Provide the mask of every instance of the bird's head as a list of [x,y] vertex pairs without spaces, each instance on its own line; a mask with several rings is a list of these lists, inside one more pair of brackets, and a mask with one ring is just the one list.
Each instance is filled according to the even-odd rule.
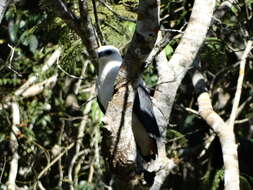
[[105,45],[107,46],[102,46],[97,49],[99,65],[101,65],[101,66],[110,62],[114,62],[114,61],[118,62],[122,62],[122,58],[118,48],[115,47],[110,45]]

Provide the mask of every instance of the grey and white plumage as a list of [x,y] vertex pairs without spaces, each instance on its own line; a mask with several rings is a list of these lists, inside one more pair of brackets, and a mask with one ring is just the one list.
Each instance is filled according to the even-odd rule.
[[[154,159],[157,154],[157,149],[156,138],[161,136],[159,130],[153,111],[152,102],[150,97],[141,80],[137,83],[140,85],[138,85],[134,101],[133,110],[133,125],[132,127],[136,142],[139,149],[144,159],[148,159],[152,158]],[[122,58],[119,51],[116,47],[107,45],[109,46],[101,46],[97,51],[99,59],[98,74],[97,81],[96,86],[97,84],[98,101],[103,112],[107,109],[108,103],[111,99],[113,94],[114,88],[114,83],[119,70],[122,63]]]

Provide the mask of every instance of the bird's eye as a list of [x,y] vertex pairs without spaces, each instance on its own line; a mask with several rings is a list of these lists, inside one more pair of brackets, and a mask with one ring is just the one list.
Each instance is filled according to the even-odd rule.
[[109,50],[105,50],[98,53],[98,56],[99,58],[104,57],[108,57],[110,56],[115,52],[112,50],[107,49]]
[[113,52],[112,50],[107,50],[103,53],[107,56],[108,56],[114,53]]

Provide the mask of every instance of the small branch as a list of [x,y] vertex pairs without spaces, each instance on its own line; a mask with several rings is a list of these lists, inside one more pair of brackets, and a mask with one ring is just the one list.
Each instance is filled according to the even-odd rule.
[[88,178],[88,182],[91,183],[92,183],[92,181],[94,173],[94,167],[92,163],[90,166],[90,168]]
[[55,8],[56,11],[59,17],[63,19],[65,23],[66,22],[80,37],[82,34],[82,33],[80,25],[80,21],[73,12],[69,9],[68,8],[63,0],[53,0],[51,2]]
[[20,114],[19,105],[15,102],[14,101],[11,105],[12,109],[12,119],[13,125],[12,123],[12,128],[10,136],[10,142],[13,154],[12,156],[12,160],[10,162],[10,169],[7,184],[7,189],[10,190],[15,190],[16,188],[16,180],[18,169],[18,161],[19,157],[18,152],[18,142],[16,137],[19,133],[20,132],[17,126],[18,125],[20,124]]
[[94,66],[97,70],[98,65],[97,58],[97,54],[95,50],[99,47],[99,43],[98,43],[94,29],[92,25],[91,20],[88,13],[88,5],[86,0],[79,0],[79,5],[81,20],[82,35],[80,35],[81,38],[83,42],[86,47],[88,53],[90,57],[91,61],[94,65]]
[[105,1],[101,0],[98,1],[103,5],[110,11],[118,18],[123,21],[126,21],[136,23],[136,20],[125,17],[120,15],[111,8]]
[[[75,185],[73,181],[72,174],[73,169],[77,159],[81,156],[84,156],[82,155],[87,154],[87,151],[85,150],[81,150],[83,151],[79,151],[77,154],[76,152],[72,159],[70,165],[68,169],[68,177],[70,188],[72,190],[74,190]],[[76,179],[75,177],[74,179]]]
[[240,62],[240,67],[238,80],[237,85],[236,91],[235,95],[232,109],[231,114],[229,120],[229,124],[227,125],[231,128],[233,128],[234,124],[237,114],[237,112],[240,100],[242,87],[244,77],[245,69],[246,59],[252,48],[252,46],[253,40],[252,42],[251,40],[247,42],[246,48],[243,54],[242,58]]
[[88,78],[86,77],[82,77],[82,74],[80,77],[78,76],[73,75],[69,73],[62,68],[58,62],[58,59],[56,63],[58,68],[58,69],[68,76],[69,77],[75,79],[85,80]]
[[35,96],[39,94],[46,88],[50,88],[54,87],[57,81],[58,74],[57,76],[57,74],[41,82],[31,86],[25,90],[22,94],[22,96],[26,98],[26,97],[30,97]]
[[97,55],[95,51],[98,46],[98,41],[97,43],[95,32],[92,26],[90,18],[88,14],[87,0],[79,0],[79,6],[81,18],[79,20],[76,16],[72,11],[68,9],[63,0],[53,0],[55,1],[51,1],[54,6],[56,11],[57,11],[59,17],[63,19],[64,22],[68,25],[79,35],[82,40],[83,43],[86,47],[88,53],[90,57],[91,61],[94,65],[94,66],[97,70],[98,61],[97,63]]
[[[166,33],[164,37],[161,36],[161,33],[159,33],[159,38],[157,39],[159,39],[157,43],[155,45],[145,62],[146,62],[145,68],[146,67],[151,64],[154,60],[168,44],[171,38],[169,37],[171,37],[170,33]],[[166,61],[167,63],[167,60]]]
[[[77,158],[78,158],[87,152],[88,151],[82,150],[84,151],[80,151],[84,135],[85,127],[87,123],[89,115],[87,114],[91,111],[92,101],[89,101],[86,105],[82,115],[83,115],[82,120],[78,129],[77,138],[75,148],[75,154],[72,159],[71,162],[71,163],[68,169],[68,176],[70,183],[70,189],[74,190],[72,189],[74,189],[73,183],[75,185],[74,183],[77,179],[78,181],[78,176],[75,175],[78,173],[74,173],[74,180],[73,181],[72,172],[74,167],[76,163]],[[90,95],[90,96],[94,96],[95,90],[95,86],[94,84]],[[78,167],[80,166],[75,166]]]
[[15,47],[12,47],[9,43],[8,46],[11,50],[10,54],[8,58],[9,60],[7,62],[8,66],[7,64],[7,67],[9,69],[17,75],[17,76],[22,77],[22,75],[18,73],[14,68],[13,70],[12,64],[15,53]]
[[[53,162],[51,162],[41,171],[37,177],[37,180],[39,180],[52,166],[65,154],[73,147],[75,143],[71,143],[68,147],[66,147],[64,151],[59,154],[54,160],[51,161]],[[36,182],[35,187],[37,184]]]
[[81,60],[83,64],[81,74],[79,79],[77,83],[76,84],[74,91],[74,93],[76,96],[79,92],[80,87],[82,82],[82,78],[87,78],[85,77],[84,77],[87,67],[90,62],[86,60],[86,62],[82,56],[81,59]]
[[61,49],[59,48],[54,51],[54,52],[44,64],[42,68],[40,73],[35,73],[35,75],[31,77],[19,88],[15,91],[14,95],[17,96],[21,95],[25,90],[26,90],[39,79],[39,76],[44,73],[56,62],[59,57],[61,53]]
[[2,179],[4,172],[6,164],[6,156],[3,157],[4,161],[3,165],[1,169],[0,179],[0,183],[2,183]]
[[98,17],[97,10],[96,1],[94,0],[92,0],[93,8],[94,15],[96,26],[96,30],[98,34],[100,41],[102,44],[103,45],[107,44],[106,43],[105,39],[104,38],[103,34],[100,27],[100,23]]

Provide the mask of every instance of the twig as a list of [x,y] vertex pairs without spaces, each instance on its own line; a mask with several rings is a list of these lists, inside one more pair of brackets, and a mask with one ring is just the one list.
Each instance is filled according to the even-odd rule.
[[66,71],[60,66],[59,62],[58,58],[56,63],[59,70],[60,70],[65,74],[71,78],[83,80],[86,80],[88,78],[86,77],[79,77],[71,74]]
[[74,155],[71,161],[70,165],[68,169],[68,179],[70,183],[69,182],[70,188],[72,190],[74,190],[74,186],[75,186],[73,182],[72,174],[73,168],[75,164],[77,159],[81,156],[88,153],[87,152],[86,150],[85,150],[81,150],[83,151],[80,151]]
[[131,22],[136,23],[136,20],[125,17],[120,15],[111,8],[105,1],[101,0],[98,1],[102,4],[116,16],[118,17],[116,18],[119,18],[121,20]]
[[242,86],[244,77],[245,69],[246,59],[252,48],[252,46],[253,40],[252,42],[251,40],[247,42],[246,48],[242,56],[242,58],[240,62],[240,67],[238,80],[237,85],[237,87],[233,103],[232,112],[231,110],[230,120],[228,126],[231,128],[233,128],[237,113],[238,107],[240,101]]
[[71,143],[68,147],[66,147],[64,151],[57,156],[53,161],[52,159],[52,162],[47,165],[39,174],[37,177],[37,180],[39,180],[48,170],[49,169],[58,161],[61,157],[73,147],[75,143]]
[[94,169],[93,162],[90,166],[90,168],[88,178],[88,182],[91,183],[92,183],[92,181],[94,173]]
[[1,169],[0,180],[0,184],[1,182],[2,184],[1,180],[2,182],[2,179],[4,172],[6,164],[6,157],[4,155],[3,159],[4,157],[4,163],[2,168]]
[[38,185],[39,189],[44,190],[46,190],[43,186],[41,182],[39,181],[38,180]]
[[93,8],[94,15],[96,26],[96,30],[98,34],[100,41],[102,44],[103,45],[107,44],[106,43],[105,39],[104,38],[103,34],[101,30],[99,21],[98,17],[96,4],[95,0],[92,0]]
[[171,35],[170,33],[166,33],[164,37],[156,43],[150,54],[146,60],[146,62],[145,60],[146,64],[145,67],[146,67],[152,63],[155,58],[168,44],[170,40]]
[[[86,60],[86,62],[83,58],[82,56],[81,59],[83,63],[83,65],[80,77],[82,77],[85,75],[86,70],[89,63],[90,62]],[[76,95],[79,93],[80,85],[81,87],[82,79],[80,78],[79,79],[75,86],[74,93]]]
[[17,72],[17,71],[13,69],[12,64],[15,52],[15,47],[12,47],[9,43],[8,46],[11,50],[10,54],[8,60],[9,58],[7,68],[14,72],[14,73],[20,77],[22,77],[22,75]]
[[[88,118],[88,113],[89,113],[91,109],[92,101],[89,101],[86,105],[86,106],[83,112],[83,115],[81,123],[78,129],[78,131],[76,143],[75,150],[75,154],[71,161],[71,163],[68,169],[68,176],[70,183],[70,189],[72,190],[74,189],[73,184],[73,180],[72,173],[75,162],[76,164],[76,159],[80,156],[84,154],[86,151],[80,151],[82,143],[82,140],[84,136],[84,132],[86,124],[87,124]],[[74,173],[74,183],[78,178],[77,173]],[[91,96],[93,96],[94,92],[95,86],[94,84],[91,92]],[[78,167],[80,166],[75,166]],[[81,152],[81,154],[79,153]]]
[[183,34],[185,33],[180,29],[181,30],[171,29],[160,29],[161,31],[168,32],[173,32]]
[[[62,185],[63,177],[64,173],[63,175],[62,163],[62,159],[60,158],[58,162],[59,176],[58,187],[60,187],[61,189]],[[61,121],[61,118],[60,120],[62,124],[60,127],[60,132],[58,140],[58,144],[61,148],[62,142],[61,144],[62,140],[62,137],[64,133],[65,121]]]

